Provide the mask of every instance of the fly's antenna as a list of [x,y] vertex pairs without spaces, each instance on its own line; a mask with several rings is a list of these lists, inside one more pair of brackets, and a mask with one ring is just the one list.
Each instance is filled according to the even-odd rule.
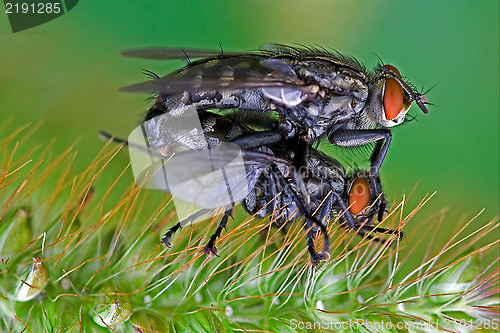
[[417,104],[424,114],[427,114],[428,112],[427,108],[425,106],[426,104],[430,104],[428,100],[423,94],[420,94],[416,96],[415,95],[414,99]]

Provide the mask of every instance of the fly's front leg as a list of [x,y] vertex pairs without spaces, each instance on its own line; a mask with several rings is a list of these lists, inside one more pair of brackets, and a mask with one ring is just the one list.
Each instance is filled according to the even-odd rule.
[[215,241],[219,238],[222,231],[222,230],[226,228],[227,222],[229,217],[232,217],[232,212],[233,208],[231,207],[230,209],[226,210],[215,232],[212,234],[210,239],[207,245],[204,247],[203,252],[206,254],[212,254],[216,256],[217,256],[218,252],[218,250],[215,246]]
[[[334,198],[333,191],[329,193],[328,193],[326,197],[321,204],[320,208],[319,209],[319,213],[317,216],[319,221],[326,226],[328,225],[329,218],[332,210],[332,207],[336,199]],[[332,190],[333,186],[330,182],[330,190],[331,188]]]
[[387,201],[382,190],[380,183],[380,179],[381,178],[377,177],[369,176],[372,188],[372,197],[371,201],[374,203],[371,205],[377,205],[374,207],[378,206],[377,217],[378,221],[380,222],[382,221],[384,216],[387,211],[386,209],[387,207]]
[[[385,129],[368,129],[364,130],[337,130],[329,133],[329,141],[336,145],[348,147],[359,146],[373,142],[377,142],[371,157],[371,167],[369,173],[370,188],[372,189],[373,197],[376,198],[382,195],[382,191],[379,180],[379,171],[387,153],[392,139],[392,134],[391,130]],[[383,218],[385,207],[383,200],[381,206],[378,216],[379,221]],[[381,201],[384,198],[380,198]]]
[[384,216],[386,212],[387,202],[385,199],[385,197],[381,196],[383,197],[379,199],[381,200],[380,205],[378,211],[378,221],[380,222],[382,221]]
[[352,215],[343,199],[335,192],[334,195],[346,221],[348,227],[354,230],[361,235],[366,235],[366,237],[370,239],[375,239],[373,240],[382,241],[375,236],[367,235],[365,234],[368,232],[374,232],[380,234],[397,234],[400,240],[402,239],[403,235],[399,230],[395,229],[389,229],[363,225],[358,225]]
[[307,244],[308,250],[310,257],[311,263],[314,267],[318,266],[319,263],[322,258],[315,250],[314,244],[314,240],[316,232],[313,229],[312,225],[310,224],[308,219],[306,219],[307,221],[306,228],[308,229],[307,234]]
[[365,130],[339,130],[332,132],[330,132],[329,137],[330,142],[339,146],[349,147],[358,146],[377,141],[384,140],[384,142],[379,149],[375,149],[371,159],[372,161],[369,174],[373,177],[378,176],[379,170],[384,160],[390,145],[392,134],[391,130],[385,129],[367,129]]

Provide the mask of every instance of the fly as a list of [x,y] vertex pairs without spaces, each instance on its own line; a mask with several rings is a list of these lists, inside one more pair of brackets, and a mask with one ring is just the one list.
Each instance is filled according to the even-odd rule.
[[[378,142],[372,154],[369,176],[376,178],[388,150],[392,137],[391,128],[404,122],[411,104],[415,102],[424,113],[428,113],[426,106],[428,100],[403,78],[395,66],[380,63],[374,70],[368,71],[355,59],[322,48],[304,47],[294,47],[283,45],[264,45],[259,52],[235,54],[165,49],[149,49],[125,51],[123,55],[151,59],[172,59],[185,58],[188,64],[179,70],[162,77],[151,75],[152,80],[123,88],[124,91],[153,93],[158,96],[154,105],[146,116],[146,120],[157,119],[150,124],[152,132],[156,137],[154,144],[160,147],[166,143],[162,141],[164,130],[161,124],[161,115],[165,113],[182,114],[187,107],[193,107],[201,111],[210,109],[248,111],[266,113],[277,112],[280,122],[278,135],[269,135],[263,143],[272,144],[285,139],[293,139],[306,143],[298,158],[304,166],[310,145],[326,136],[331,143],[340,146],[358,146],[373,142]],[[202,58],[192,62],[189,57]]]

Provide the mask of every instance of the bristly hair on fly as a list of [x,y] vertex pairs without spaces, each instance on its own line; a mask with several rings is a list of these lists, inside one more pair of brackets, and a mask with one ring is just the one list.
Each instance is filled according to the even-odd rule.
[[[142,69],[142,74],[145,75],[148,79],[153,80],[158,79],[161,77],[152,71],[147,69]],[[146,99],[147,102],[150,103],[154,101],[158,96],[158,94],[150,94]]]
[[351,56],[347,56],[332,48],[327,48],[320,46],[315,46],[298,43],[296,43],[296,47],[283,44],[263,44],[260,49],[261,53],[273,57],[286,56],[297,60],[311,59],[326,60],[336,62],[344,66],[350,67],[358,71],[366,73],[367,71],[365,67],[355,58]]

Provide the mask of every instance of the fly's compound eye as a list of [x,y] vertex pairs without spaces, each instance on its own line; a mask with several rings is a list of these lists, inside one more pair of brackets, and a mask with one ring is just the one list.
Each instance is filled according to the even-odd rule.
[[365,209],[368,205],[370,201],[370,187],[367,181],[363,178],[357,178],[352,184],[350,189],[349,196],[349,207],[350,205],[349,211],[355,215],[359,213]]
[[[386,119],[391,120],[395,119],[400,113],[403,109],[404,100],[404,96],[403,89],[400,84],[397,80],[392,78],[388,78],[385,84],[384,95],[384,107]],[[389,65],[385,65],[384,67],[391,70],[400,76],[399,70],[393,66]]]

